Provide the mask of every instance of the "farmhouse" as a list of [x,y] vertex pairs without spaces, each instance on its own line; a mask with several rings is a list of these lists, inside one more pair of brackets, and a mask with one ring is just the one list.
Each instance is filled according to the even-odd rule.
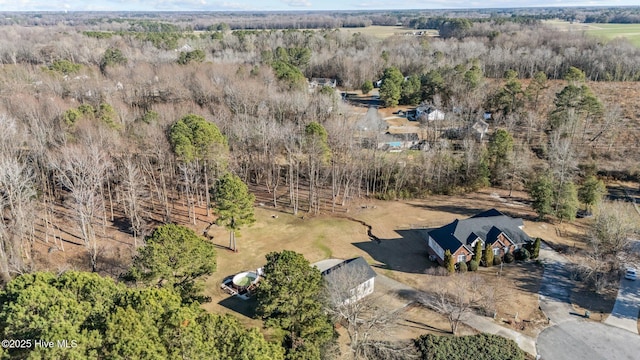
[[[348,288],[348,295],[343,296],[342,302],[348,302],[357,301],[372,293],[374,289],[374,282],[376,274],[363,257],[351,258],[353,259],[342,260],[334,259],[324,260],[314,264],[320,271],[323,277],[329,284],[335,284],[339,282],[346,284]],[[336,286],[340,288],[343,286]]]
[[526,243],[531,241],[530,237],[522,230],[524,226],[522,219],[509,217],[494,208],[463,220],[456,220],[451,223],[436,229],[427,232],[427,243],[429,254],[442,265],[444,261],[444,254],[446,250],[450,251],[455,262],[465,262],[470,261],[474,253],[474,247],[479,240],[484,250],[491,249],[495,256],[502,256],[507,253],[511,253]]

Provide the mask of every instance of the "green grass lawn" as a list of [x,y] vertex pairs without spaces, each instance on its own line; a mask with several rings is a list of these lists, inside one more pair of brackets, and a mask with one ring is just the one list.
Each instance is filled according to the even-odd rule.
[[640,48],[640,24],[618,24],[582,23],[571,23],[564,21],[551,20],[544,22],[550,25],[555,26],[568,31],[584,31],[589,34],[595,36],[608,40],[621,37],[627,38],[631,43]]

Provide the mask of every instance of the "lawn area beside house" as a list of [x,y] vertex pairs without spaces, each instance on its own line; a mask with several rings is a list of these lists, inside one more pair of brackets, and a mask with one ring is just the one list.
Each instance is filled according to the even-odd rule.
[[[429,274],[438,266],[427,259],[427,248],[423,236],[424,229],[438,227],[450,222],[457,218],[462,219],[491,208],[495,208],[511,216],[533,219],[534,215],[523,201],[524,193],[514,192],[512,198],[507,198],[507,190],[487,189],[479,192],[462,196],[432,196],[425,200],[395,201],[364,200],[358,203],[353,203],[348,212],[311,216],[305,211],[296,216],[265,206],[256,208],[256,224],[252,227],[243,229],[237,241],[239,252],[235,253],[227,250],[229,233],[223,228],[215,227],[209,232],[218,248],[218,269],[207,281],[205,294],[212,297],[212,302],[202,305],[205,309],[217,312],[236,313],[246,325],[261,327],[261,322],[251,318],[251,304],[235,300],[228,300],[229,296],[220,289],[220,283],[226,277],[245,270],[252,270],[265,264],[265,254],[271,251],[292,250],[302,253],[311,263],[331,257],[343,259],[362,256],[371,264],[376,272],[423,291],[431,291],[446,283],[448,278]],[[509,299],[498,311],[497,319],[513,320],[517,313],[519,321],[540,319],[537,300],[541,268],[531,262],[526,264],[515,264],[505,265],[499,280],[494,280],[499,267],[481,268],[478,274],[489,281],[501,281]],[[526,220],[524,230],[533,237],[541,236],[549,242],[566,242],[555,230],[555,225]],[[436,326],[428,322],[434,321],[424,314],[429,310],[411,310],[412,320],[426,325],[425,331],[431,326],[442,329],[442,324]],[[370,225],[373,239],[369,238],[366,227],[353,219]],[[405,329],[397,334],[397,338],[406,338],[408,334]],[[536,329],[527,325],[523,331],[528,334]],[[516,329],[516,323],[512,321],[511,325],[503,322],[504,326]],[[412,335],[414,330],[421,331],[421,325],[413,324]],[[235,312],[236,305],[240,307],[240,313]],[[405,328],[410,328],[412,323],[405,323]]]

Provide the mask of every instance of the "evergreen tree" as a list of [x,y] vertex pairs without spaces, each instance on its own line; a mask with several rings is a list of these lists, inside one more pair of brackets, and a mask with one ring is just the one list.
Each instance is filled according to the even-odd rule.
[[[70,271],[58,276],[51,273],[36,273],[19,276],[8,284],[0,293],[0,333],[7,339],[39,339],[56,342],[55,346],[6,349],[1,355],[3,359],[184,359],[209,359],[232,360],[238,359],[279,360],[284,359],[284,349],[278,344],[267,342],[257,329],[246,330],[238,320],[229,315],[208,314],[197,304],[184,304],[179,296],[170,288],[129,288],[109,278],[92,273]],[[68,347],[58,346],[57,340],[66,340]]]
[[552,213],[553,193],[553,184],[547,175],[540,175],[528,185],[528,189],[529,194],[532,199],[532,206],[538,215],[538,219],[542,220],[548,215]]
[[479,263],[482,257],[482,243],[481,241],[477,241],[475,246],[474,249],[473,261],[475,261]]
[[204,161],[219,154],[226,155],[227,150],[227,140],[216,125],[209,121],[198,115],[190,114],[185,116],[172,125],[169,131],[169,140],[173,150],[180,160],[187,162],[191,162],[197,160]]
[[404,80],[402,73],[395,67],[390,67],[385,69],[384,74],[382,80],[382,84],[379,91],[380,95],[380,98],[384,103],[386,107],[392,107],[397,106],[400,100],[402,91],[402,87]]
[[566,220],[571,221],[575,219],[578,206],[579,202],[576,188],[573,182],[568,181],[563,184],[559,190],[556,197],[557,206],[556,207],[556,216],[562,221]]
[[194,231],[186,227],[172,224],[168,224],[156,228],[152,234],[145,239],[145,245],[139,249],[131,267],[125,278],[143,282],[143,283],[160,287],[169,287],[175,289],[183,298],[185,302],[203,299],[200,294],[203,287],[202,278],[213,273],[216,268],[216,256],[213,244],[198,236]]
[[214,202],[214,211],[218,216],[216,224],[225,226],[230,232],[230,249],[237,251],[235,236],[242,226],[248,225],[252,225],[255,221],[253,204],[255,200],[255,196],[249,192],[247,185],[237,176],[228,172],[218,180],[212,190],[212,195]]
[[451,253],[450,250],[446,250],[444,256],[444,265],[449,273],[453,273],[455,270],[455,263]]
[[601,200],[606,191],[606,188],[604,183],[593,175],[589,175],[584,181],[582,185],[578,190],[578,197],[580,201],[585,205],[588,211]]
[[371,80],[367,80],[362,84],[361,88],[362,94],[365,95],[372,91],[374,87],[372,82]]
[[328,317],[323,310],[321,295],[324,285],[322,277],[319,270],[311,265],[302,255],[291,251],[285,250],[281,252],[272,252],[266,255],[267,263],[264,268],[264,277],[259,286],[257,296],[258,301],[257,314],[265,321],[265,326],[281,329],[284,334],[283,344],[287,350],[287,359],[320,359],[320,347],[333,337],[333,328]]
[[513,149],[513,139],[510,133],[503,129],[499,129],[494,132],[489,141],[487,152],[491,177],[491,182],[494,184],[500,184],[503,180],[505,172],[506,172],[511,161],[510,157],[511,157]]
[[486,267],[490,267],[493,266],[494,260],[494,256],[493,249],[487,244],[484,251],[483,256],[483,260]]
[[[226,137],[222,134],[217,126],[198,115],[190,114],[185,116],[172,125],[169,131],[169,140],[173,150],[181,162],[195,168],[200,172],[204,174],[204,184],[206,191],[209,191],[209,175],[215,176],[226,168],[228,153],[228,145]],[[210,197],[206,196],[207,217],[209,214],[209,210],[211,206]],[[193,210],[193,222],[195,225],[195,210]],[[189,201],[191,204],[190,195],[187,195]]]
[[116,48],[108,48],[103,55],[99,65],[100,70],[103,74],[106,73],[106,69],[108,66],[119,65],[125,65],[127,62],[127,58],[123,54],[121,50]]
[[518,77],[518,73],[513,70],[506,71],[504,76],[506,80],[504,87],[497,93],[493,99],[494,106],[506,115],[521,110],[524,104],[523,96],[525,95]]
[[411,75],[407,80],[402,82],[401,89],[401,95],[399,103],[403,105],[418,105],[421,100],[421,85],[420,78],[415,75]]

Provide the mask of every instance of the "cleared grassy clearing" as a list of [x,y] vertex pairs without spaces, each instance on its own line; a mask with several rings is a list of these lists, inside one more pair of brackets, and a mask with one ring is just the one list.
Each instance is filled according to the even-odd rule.
[[610,40],[623,37],[627,39],[636,46],[640,48],[640,24],[613,24],[607,23],[603,24],[599,23],[572,23],[564,21],[554,20],[549,20],[544,23],[569,31],[583,31],[591,35],[603,38],[603,39]]

